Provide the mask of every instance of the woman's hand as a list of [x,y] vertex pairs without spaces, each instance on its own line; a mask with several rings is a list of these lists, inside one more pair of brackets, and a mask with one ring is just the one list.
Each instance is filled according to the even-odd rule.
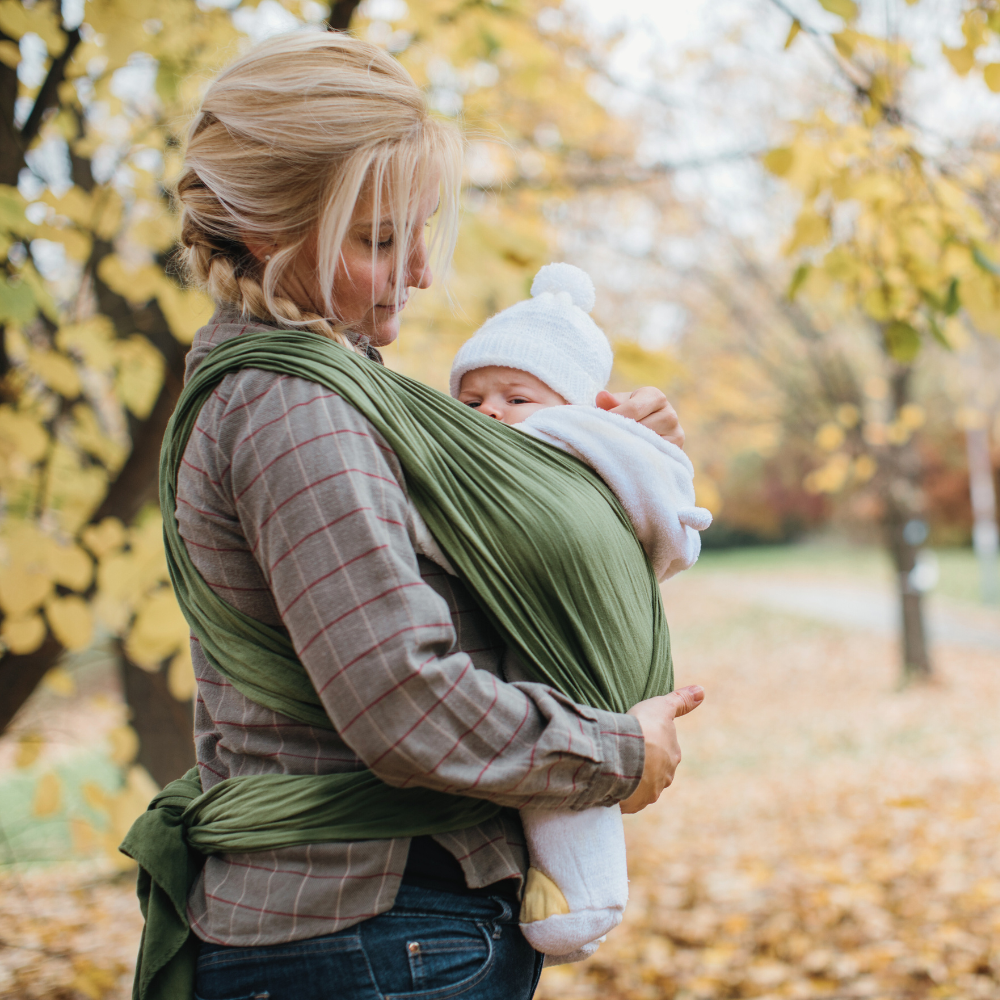
[[598,408],[638,421],[662,437],[679,447],[683,448],[685,435],[676,412],[663,393],[654,387],[642,387],[630,393],[621,393],[613,394],[605,390],[598,393],[595,402]]
[[639,720],[645,741],[645,764],[639,786],[627,799],[621,801],[620,806],[623,813],[635,813],[656,801],[662,791],[672,783],[676,769],[681,761],[681,752],[677,737],[674,720],[693,711],[704,700],[704,690],[699,686],[693,685],[679,689],[671,694],[646,700],[635,705],[629,712]]

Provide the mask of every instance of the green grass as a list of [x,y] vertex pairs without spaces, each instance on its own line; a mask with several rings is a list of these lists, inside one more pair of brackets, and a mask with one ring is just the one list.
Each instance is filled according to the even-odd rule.
[[[838,541],[823,540],[790,545],[752,547],[705,551],[692,572],[702,573],[717,571],[814,573],[818,575],[833,574],[853,577],[870,583],[889,582],[893,576],[888,554],[874,546],[857,546]],[[940,577],[935,593],[955,600],[978,603],[980,599],[978,564],[971,548],[952,548],[933,549],[939,561]]]
[[[121,783],[121,772],[104,751],[85,751],[52,765],[38,764],[22,771],[4,774],[0,780],[0,866],[12,863],[33,863],[63,860],[74,856],[70,824],[70,817],[80,817],[99,829],[106,825],[108,818],[92,808],[83,795],[83,785],[92,781],[106,792],[117,791]],[[57,776],[61,786],[60,805],[53,816],[45,818],[34,816],[32,807],[40,776],[51,769]]]

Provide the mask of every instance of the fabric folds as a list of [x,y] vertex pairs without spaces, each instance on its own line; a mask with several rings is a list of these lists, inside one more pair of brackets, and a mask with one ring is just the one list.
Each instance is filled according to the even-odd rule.
[[[216,346],[188,380],[165,435],[160,464],[160,497],[167,559],[175,594],[193,633],[213,667],[248,698],[296,721],[332,728],[316,692],[287,635],[236,610],[213,591],[192,563],[175,521],[177,471],[203,402],[228,373],[249,367],[307,379],[339,394],[374,426],[398,455],[413,502],[448,559],[533,679],[554,687],[577,702],[617,713],[673,687],[670,644],[656,577],[615,494],[584,463],[497,422],[484,419],[445,395],[308,332],[251,332]],[[457,831],[483,822],[501,808],[474,795],[475,774],[459,796],[419,787],[392,788],[370,771],[319,775],[260,774],[226,779],[204,794],[195,770],[165,787],[131,829],[121,849],[139,863],[139,900],[146,920],[133,992],[135,1000],[186,1000],[192,996],[197,945],[186,920],[187,895],[206,855],[344,840],[380,839]]]

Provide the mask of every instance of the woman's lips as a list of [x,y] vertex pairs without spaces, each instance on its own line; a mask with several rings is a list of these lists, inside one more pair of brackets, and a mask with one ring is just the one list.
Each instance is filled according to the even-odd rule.
[[402,310],[405,306],[408,300],[409,299],[400,301],[397,307],[396,303],[384,304],[376,304],[375,309],[383,310],[391,314]]

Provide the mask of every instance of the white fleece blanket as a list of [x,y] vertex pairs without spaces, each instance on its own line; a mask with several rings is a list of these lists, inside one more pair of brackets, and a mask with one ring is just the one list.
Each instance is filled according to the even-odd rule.
[[682,450],[637,422],[592,406],[566,405],[538,410],[516,427],[577,457],[594,469],[615,493],[631,520],[639,540],[650,558],[659,580],[664,580],[693,565],[700,554],[701,542],[699,533],[712,523],[712,515],[707,509],[696,506],[693,483],[694,467]]

